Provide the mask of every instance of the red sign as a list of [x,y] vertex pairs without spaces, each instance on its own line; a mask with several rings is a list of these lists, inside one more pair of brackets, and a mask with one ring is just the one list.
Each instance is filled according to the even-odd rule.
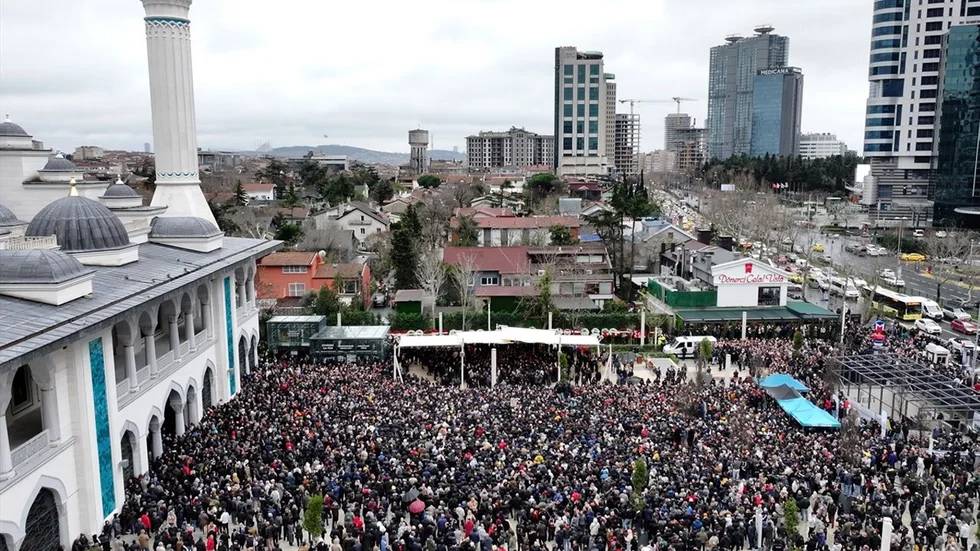
[[750,261],[744,265],[744,269],[746,274],[751,274],[753,269],[753,265]]

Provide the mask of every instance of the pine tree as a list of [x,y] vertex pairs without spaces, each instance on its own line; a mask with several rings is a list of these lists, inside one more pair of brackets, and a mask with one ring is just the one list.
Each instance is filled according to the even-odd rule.
[[242,183],[240,179],[238,179],[236,185],[234,192],[235,196],[235,204],[239,206],[244,206],[248,204],[249,200],[249,196],[245,191]]

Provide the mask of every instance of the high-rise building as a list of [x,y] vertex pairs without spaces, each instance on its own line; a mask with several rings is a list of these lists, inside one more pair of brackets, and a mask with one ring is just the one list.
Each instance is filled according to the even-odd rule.
[[149,142],[144,142],[143,147],[144,154],[145,153],[151,153],[151,146]]
[[429,170],[430,163],[428,147],[429,145],[429,134],[428,130],[416,129],[409,131],[410,159],[410,169],[416,174],[423,174]]
[[558,175],[593,176],[607,175],[612,161],[610,157],[614,150],[615,122],[615,84],[611,75],[604,72],[603,56],[601,52],[578,51],[575,47],[558,47],[555,51],[555,97],[554,108],[555,164]]
[[870,158],[874,197],[865,198],[876,211],[880,205],[879,218],[914,217],[920,212],[930,210],[935,168],[934,139],[943,36],[951,27],[980,20],[980,0],[932,0],[924,6],[910,0],[875,1],[871,31],[871,53],[869,67],[870,88],[867,103],[864,148],[865,156]]
[[980,135],[980,99],[976,92],[980,87],[980,24],[950,27],[944,42],[939,92],[940,106],[938,113],[936,147],[937,155],[933,221],[935,225],[980,228],[980,187],[978,183],[978,139]]
[[512,167],[522,168],[532,166],[549,165],[553,162],[554,150],[554,136],[540,135],[521,128],[513,127],[506,132],[483,131],[477,135],[467,136],[467,158],[469,168],[482,169]]
[[755,156],[773,155],[778,156],[796,156],[799,152],[800,126],[802,99],[803,75],[799,68],[789,67],[759,70],[755,77],[753,87],[752,112],[752,122],[750,155]]
[[624,175],[631,176],[639,173],[639,166],[640,116],[636,114],[626,114],[620,113],[615,115],[614,138],[614,165],[617,172]]
[[843,141],[839,140],[835,134],[829,133],[803,133],[800,137],[800,149],[799,153],[800,157],[806,160],[810,160],[845,155],[847,152],[847,146]]
[[670,113],[665,118],[664,150],[669,151],[675,151],[680,148],[683,142],[679,138],[679,131],[691,128],[692,124],[692,120],[689,114],[685,113]]
[[686,129],[678,129],[677,132],[680,145],[673,151],[676,153],[675,167],[676,171],[684,173],[693,173],[699,171],[706,161],[706,129],[691,127]]
[[787,66],[789,37],[773,34],[773,26],[760,26],[755,29],[756,35],[748,37],[734,35],[726,38],[726,44],[713,47],[710,52],[708,115],[707,125],[708,135],[708,153],[711,158],[725,159],[734,155],[746,155],[750,153],[752,134],[752,106],[755,78],[760,70]]
[[190,216],[204,219],[216,225],[216,221],[204,196],[200,185],[190,38],[190,26],[188,16],[191,0],[143,0],[148,58],[156,180],[151,206],[168,206],[165,216]]

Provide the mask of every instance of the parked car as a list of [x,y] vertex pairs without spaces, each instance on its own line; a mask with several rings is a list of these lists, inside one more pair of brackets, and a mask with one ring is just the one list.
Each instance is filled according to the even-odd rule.
[[972,321],[960,319],[954,319],[951,323],[951,329],[956,332],[969,335],[975,335],[977,331],[977,325]]
[[916,238],[923,238],[925,234],[924,235],[924,230],[920,228],[916,228],[918,229],[913,230],[912,235]]
[[881,276],[881,282],[886,285],[897,288],[904,288],[905,284],[904,280],[893,275],[891,276]]
[[939,335],[942,333],[942,329],[940,325],[931,319],[926,318],[922,318],[914,321],[914,328],[917,330],[930,335]]
[[901,261],[912,262],[921,262],[925,260],[926,256],[920,253],[903,253],[900,257]]
[[948,236],[948,232],[947,232],[943,230],[938,230],[934,233],[935,237],[940,239],[945,238]]
[[947,343],[947,347],[951,350],[960,354],[961,354],[963,350],[973,350],[975,347],[973,340],[955,337],[948,339]]
[[845,251],[859,256],[865,256],[867,253],[865,246],[861,244],[855,243],[848,243],[845,247]]

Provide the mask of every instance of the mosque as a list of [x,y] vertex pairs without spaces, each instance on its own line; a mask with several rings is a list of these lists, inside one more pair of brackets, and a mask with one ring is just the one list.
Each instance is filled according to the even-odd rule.
[[257,360],[258,320],[254,282],[257,259],[279,247],[277,242],[227,237],[219,230],[200,189],[190,54],[189,0],[144,0],[156,170],[156,188],[150,205],[121,180],[109,184],[86,180],[81,171],[10,120],[0,123],[0,307],[0,551],[66,549],[77,536],[101,532],[104,521],[120,510],[130,477],[147,471],[150,461],[163,452],[165,434],[179,435],[197,423],[208,408],[232,398]]

